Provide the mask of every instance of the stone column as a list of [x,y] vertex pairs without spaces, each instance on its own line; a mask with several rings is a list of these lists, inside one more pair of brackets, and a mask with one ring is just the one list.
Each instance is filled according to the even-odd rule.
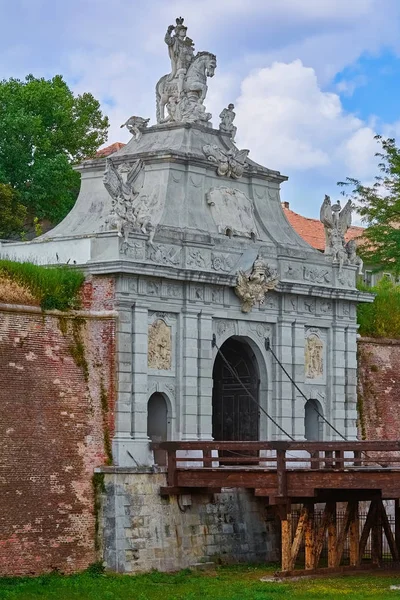
[[132,301],[119,301],[117,308],[118,316],[116,327],[116,361],[117,383],[117,395],[115,411],[115,433],[112,446],[114,464],[121,466],[133,463],[127,454],[126,449],[131,446],[132,439],[131,432],[132,390]]
[[198,330],[199,334],[198,353],[198,438],[201,440],[212,440],[212,390],[213,384],[212,373],[213,369],[212,342],[212,313],[202,310],[198,318]]
[[[292,421],[293,399],[292,384],[280,366],[276,363],[275,374],[275,414],[272,415],[281,427],[290,434],[293,435],[292,428],[293,424]],[[292,375],[292,366],[293,362],[292,349],[292,319],[288,319],[284,317],[280,317],[277,322],[276,329],[277,334],[273,348],[275,353],[287,371]],[[273,433],[270,439],[286,439],[288,438],[271,423],[271,429]]]
[[345,389],[346,433],[346,437],[353,440],[357,439],[357,332],[358,328],[357,325],[349,325],[346,330],[345,346],[346,344]]
[[[335,323],[332,329],[332,373],[330,391],[331,389],[331,400],[330,404],[331,408],[330,415],[325,416],[339,432],[346,436],[345,424],[346,422],[345,399],[345,352],[346,348],[345,341],[345,327]],[[338,441],[344,439],[339,436],[329,427],[332,438]]]
[[[300,389],[304,390],[305,372],[305,322],[297,319],[292,325],[292,359],[293,359],[291,376]],[[302,439],[305,435],[305,399],[296,389],[292,384],[292,430],[289,432],[297,439]]]
[[149,451],[149,440],[147,436],[147,363],[148,312],[147,307],[136,304],[132,307],[132,302],[125,301],[119,303],[118,308],[119,317],[117,329],[117,374],[118,388],[115,421],[115,436],[113,442],[113,453],[114,463],[119,466],[135,466],[147,464],[151,464],[151,455]]
[[181,407],[181,440],[198,440],[198,342],[198,311],[191,310],[185,307],[182,311],[182,325],[183,341],[182,364],[182,384]]

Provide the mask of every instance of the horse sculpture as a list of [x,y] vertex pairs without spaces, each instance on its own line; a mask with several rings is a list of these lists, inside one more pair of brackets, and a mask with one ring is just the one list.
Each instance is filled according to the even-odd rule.
[[[187,70],[183,84],[183,91],[179,96],[177,78],[170,79],[170,75],[163,76],[158,82],[156,86],[156,91],[157,107],[156,114],[158,123],[178,121],[192,122],[197,121],[207,121],[212,117],[205,110],[203,103],[208,89],[207,82],[207,77],[213,77],[216,66],[216,56],[208,52],[199,52],[194,58]],[[165,108],[167,105],[168,117],[165,116]]]

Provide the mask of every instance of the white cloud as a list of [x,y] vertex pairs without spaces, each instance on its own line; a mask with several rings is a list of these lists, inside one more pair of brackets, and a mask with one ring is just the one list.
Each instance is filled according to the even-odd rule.
[[344,172],[359,177],[364,176],[375,162],[374,155],[376,144],[373,138],[375,132],[357,117],[344,111],[339,96],[335,93],[323,91],[320,87],[314,70],[303,65],[299,59],[289,64],[275,63],[270,67],[257,70],[246,77],[242,83],[241,92],[236,104],[239,146],[251,149],[251,157],[270,168],[283,170],[298,171],[311,170],[329,175],[335,173],[340,166]]

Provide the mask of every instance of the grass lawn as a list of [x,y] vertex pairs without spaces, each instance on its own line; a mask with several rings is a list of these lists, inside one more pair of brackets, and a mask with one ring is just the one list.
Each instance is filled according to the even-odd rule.
[[390,590],[390,585],[400,585],[400,573],[361,574],[356,576],[308,579],[291,582],[262,582],[259,578],[272,576],[274,568],[261,566],[241,566],[239,567],[218,567],[210,572],[184,571],[174,574],[166,574],[155,572],[149,574],[133,576],[123,575],[99,575],[87,573],[72,576],[50,575],[34,578],[0,578],[0,598],[8,600],[26,600],[30,599],[53,600],[241,600],[277,600],[281,598],[293,600],[312,600],[348,598],[352,600],[378,599],[382,600],[400,598],[400,590]]

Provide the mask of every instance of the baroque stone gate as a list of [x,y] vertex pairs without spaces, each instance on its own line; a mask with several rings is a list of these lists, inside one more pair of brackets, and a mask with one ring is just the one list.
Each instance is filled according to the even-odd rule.
[[[321,421],[315,427],[306,422],[306,402],[266,350],[266,337],[286,370],[329,422],[348,439],[356,439],[356,302],[368,298],[356,290],[355,279],[359,263],[344,246],[344,234],[350,222],[349,206],[342,210],[325,199],[322,216],[327,232],[327,253],[323,255],[306,244],[289,225],[280,206],[280,185],[288,178],[251,160],[247,149],[239,149],[234,142],[235,133],[233,104],[221,111],[219,128],[214,128],[204,105],[209,81],[218,65],[214,53],[194,51],[193,43],[187,36],[183,19],[177,19],[176,25],[168,28],[165,38],[171,60],[171,72],[157,82],[157,122],[149,127],[148,120],[134,115],[125,124],[133,135],[129,143],[107,159],[86,160],[80,167],[83,185],[73,211],[54,230],[28,243],[2,243],[1,252],[20,258],[34,256],[42,263],[77,263],[93,276],[106,276],[115,279],[117,322],[117,395],[112,468],[108,470],[110,493],[106,499],[108,519],[112,519],[111,497],[117,496],[124,481],[114,479],[125,469],[149,469],[155,463],[150,440],[209,440],[216,437],[275,440],[284,436],[265,415],[265,411],[296,440],[315,435],[334,440],[333,430]],[[216,365],[217,348],[212,346],[213,335],[219,348],[227,344],[250,363],[255,395],[264,411],[243,412],[243,395],[226,389],[218,398],[225,374]],[[114,569],[136,569],[123,544],[106,542],[106,560]],[[242,430],[235,425],[248,418],[250,424]]]

